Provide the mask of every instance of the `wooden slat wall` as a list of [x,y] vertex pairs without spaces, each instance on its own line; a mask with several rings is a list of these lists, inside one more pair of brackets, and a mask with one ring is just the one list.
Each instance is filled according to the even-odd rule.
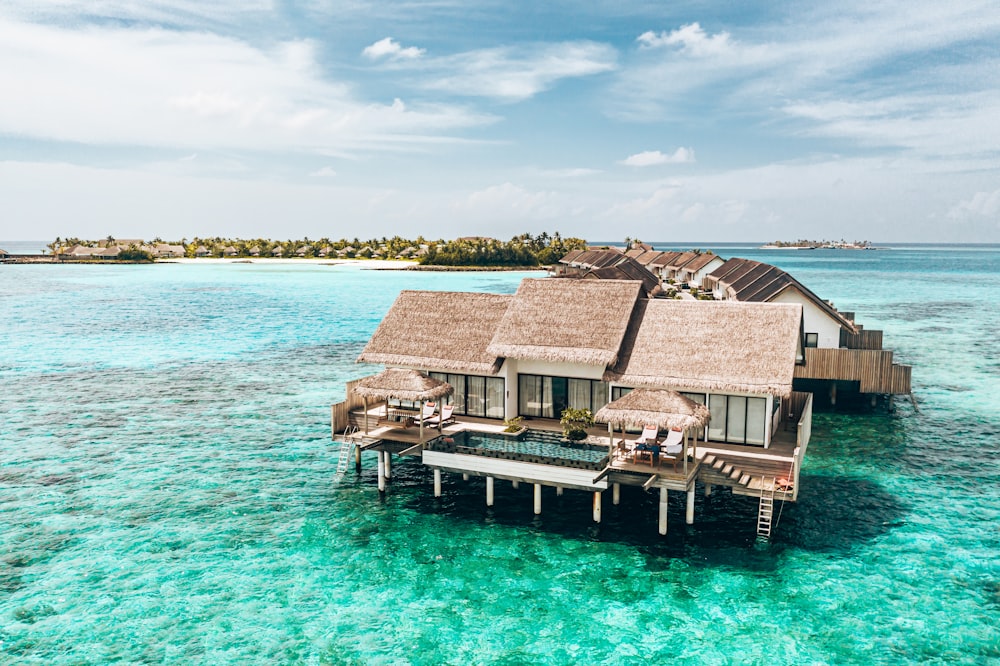
[[346,382],[346,400],[332,405],[331,406],[331,432],[334,437],[339,432],[343,432],[349,425],[358,425],[352,421],[350,413],[355,410],[363,408],[364,402],[362,398],[354,394],[353,389],[363,378]]
[[806,348],[806,365],[795,367],[794,375],[796,378],[859,381],[861,393],[885,393],[906,394],[910,392],[910,366],[895,365],[892,361],[893,355],[891,351],[881,350]]
[[883,332],[879,330],[867,330],[859,328],[857,335],[841,328],[840,341],[840,345],[849,349],[870,350],[881,350],[883,342]]

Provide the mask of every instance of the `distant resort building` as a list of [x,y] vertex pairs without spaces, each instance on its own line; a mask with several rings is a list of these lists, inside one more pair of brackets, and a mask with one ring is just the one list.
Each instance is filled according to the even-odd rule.
[[181,245],[175,245],[161,243],[153,245],[151,252],[155,258],[179,258],[185,256],[185,248]]
[[[806,355],[809,362],[795,370],[795,389],[817,393],[826,401],[836,405],[839,396],[861,397],[874,404],[880,396],[911,395],[911,367],[893,362],[893,351],[882,349],[882,331],[866,330],[854,321],[854,313],[841,313],[786,272],[774,266],[757,261],[739,258],[725,260],[712,253],[680,252],[653,253],[639,248],[623,255],[609,250],[569,252],[552,270],[557,277],[624,277],[610,274],[607,266],[624,266],[627,261],[641,264],[646,272],[659,278],[661,290],[654,295],[665,297],[676,293],[677,297],[691,299],[693,290],[701,290],[700,296],[723,301],[794,303],[803,307]],[[667,288],[668,284],[680,286],[680,292]]]
[[234,246],[227,246],[223,251],[223,255],[226,257],[234,257],[238,256],[239,252]]
[[[648,298],[641,279],[524,279],[514,295],[454,292],[402,291],[360,355],[359,362],[385,364],[386,372],[350,384],[347,401],[332,408],[334,433],[357,428],[356,439],[343,438],[342,452],[357,441],[356,464],[362,450],[378,451],[380,489],[391,479],[391,455],[412,456],[435,471],[435,494],[439,494],[442,471],[486,478],[487,504],[493,501],[493,483],[498,479],[535,485],[535,512],[540,512],[542,486],[594,492],[594,519],[600,521],[601,493],[610,489],[615,504],[624,485],[660,490],[659,530],[665,534],[667,491],[687,492],[686,521],[693,522],[695,483],[707,493],[722,485],[739,494],[794,502],[798,493],[798,473],[808,445],[812,396],[792,392],[795,367],[804,361],[800,304],[698,302]],[[605,425],[588,429],[586,443],[573,446],[561,441],[559,418],[567,408],[591,410]],[[504,423],[517,418],[530,428],[523,434],[503,435]],[[444,391],[430,410],[439,416],[436,424],[422,397]],[[411,373],[417,389],[400,387],[405,373]]]
[[272,256],[275,257],[279,257],[283,256],[284,252],[282,247],[280,246],[276,246],[278,247],[273,248],[271,252]]
[[804,343],[806,350],[806,365],[796,369],[795,389],[818,393],[827,397],[835,405],[840,393],[865,395],[873,402],[878,395],[909,395],[911,391],[911,366],[894,363],[893,351],[882,349],[882,331],[865,329],[854,322],[854,313],[838,311],[828,302],[819,297],[788,273],[774,266],[748,259],[732,258],[705,277],[703,288],[711,291],[715,299],[746,302],[791,303],[802,305],[804,315]]
[[200,258],[203,257],[207,257],[211,255],[211,253],[205,245],[199,245],[195,251],[195,256]]

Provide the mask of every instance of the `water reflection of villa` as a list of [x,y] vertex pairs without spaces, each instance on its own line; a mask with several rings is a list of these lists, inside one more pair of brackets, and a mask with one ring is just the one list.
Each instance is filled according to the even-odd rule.
[[[594,521],[600,521],[604,491],[609,490],[616,505],[623,485],[660,492],[659,530],[666,534],[668,491],[687,493],[686,522],[693,522],[696,485],[709,495],[716,486],[729,487],[733,493],[760,497],[759,532],[769,533],[772,501],[797,499],[799,472],[809,439],[812,396],[791,391],[796,365],[803,362],[802,306],[791,304],[677,301],[646,298],[640,281],[525,279],[514,295],[415,291],[402,291],[360,356],[358,361],[411,370],[412,385],[399,373],[367,378],[360,393],[350,382],[347,401],[332,407],[334,435],[357,427],[355,462],[359,465],[362,449],[378,452],[380,490],[391,477],[392,455],[414,456],[434,470],[435,494],[440,495],[442,472],[486,477],[486,503],[492,505],[495,480],[534,484],[534,512],[541,513],[542,487],[592,492]],[[601,421],[581,444],[562,441],[559,418],[566,407],[591,410]],[[424,429],[420,424],[427,398],[450,405],[451,419]],[[526,432],[504,434],[505,420],[522,417]],[[641,442],[643,426],[656,426],[650,442]]]

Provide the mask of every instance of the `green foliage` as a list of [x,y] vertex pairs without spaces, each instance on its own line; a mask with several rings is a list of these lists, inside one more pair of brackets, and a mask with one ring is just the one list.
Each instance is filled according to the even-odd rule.
[[492,238],[476,237],[461,238],[449,241],[430,244],[427,254],[420,259],[421,265],[462,266],[534,267],[554,263],[571,250],[585,249],[586,243],[583,239],[575,238],[563,239],[558,232],[550,236],[545,231],[537,236],[525,233],[504,242]]
[[505,429],[504,427],[504,432],[510,433],[514,433],[519,431],[522,427],[521,423],[523,419],[519,416],[504,420]]
[[586,428],[594,426],[594,420],[593,415],[590,409],[583,409],[567,408],[562,411],[560,422],[563,428],[563,433],[566,438],[572,441],[581,441],[587,437]]
[[145,261],[152,262],[154,258],[151,253],[133,244],[126,248],[121,250],[117,256],[117,259],[121,261]]

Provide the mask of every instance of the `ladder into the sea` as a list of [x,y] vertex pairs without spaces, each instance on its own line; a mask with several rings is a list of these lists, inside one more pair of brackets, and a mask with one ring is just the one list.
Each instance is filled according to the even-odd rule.
[[772,527],[772,523],[774,504],[775,479],[773,477],[769,485],[762,476],[761,483],[761,490],[758,513],[757,530],[757,535],[766,539],[770,538]]
[[338,454],[337,469],[335,477],[336,480],[341,479],[346,472],[350,464],[350,459],[355,447],[359,444],[358,440],[360,437],[357,426],[351,426],[346,429],[340,440],[340,448]]

